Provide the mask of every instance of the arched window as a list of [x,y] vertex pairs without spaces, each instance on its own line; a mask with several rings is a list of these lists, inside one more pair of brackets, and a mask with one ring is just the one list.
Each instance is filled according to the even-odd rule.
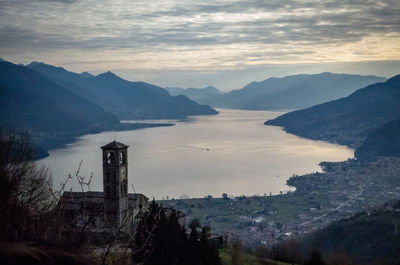
[[108,153],[107,151],[106,158],[107,164],[114,164],[115,162],[115,157],[114,152],[110,151]]
[[120,164],[125,164],[126,162],[126,157],[125,153],[121,151],[120,153],[119,160]]

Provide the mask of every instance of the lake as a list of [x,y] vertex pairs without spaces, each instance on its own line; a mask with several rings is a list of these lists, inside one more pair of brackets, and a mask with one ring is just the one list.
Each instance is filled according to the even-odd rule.
[[[59,183],[67,178],[68,174],[74,174],[82,160],[80,175],[89,177],[93,171],[93,177],[90,186],[91,190],[102,190],[102,175],[101,146],[115,140],[129,145],[128,153],[129,193],[135,191],[157,199],[168,198],[216,196],[221,197],[222,192],[232,195],[276,194],[290,190],[285,181],[294,174],[304,174],[321,170],[318,165],[320,161],[341,161],[353,157],[353,150],[346,147],[302,138],[284,132],[282,128],[262,125],[266,121],[284,113],[282,112],[219,109],[220,114],[213,116],[194,116],[185,121],[172,121],[176,126],[150,128],[138,130],[118,132],[112,131],[82,136],[64,148],[50,151],[50,156],[39,161],[52,171],[55,188],[59,188]],[[81,190],[76,180],[71,179],[66,189]],[[167,122],[164,120],[153,120],[150,122]]]

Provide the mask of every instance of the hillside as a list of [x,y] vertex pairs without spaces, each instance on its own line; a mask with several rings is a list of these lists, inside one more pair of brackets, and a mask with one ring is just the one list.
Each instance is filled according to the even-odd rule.
[[0,62],[0,79],[1,93],[0,102],[2,106],[0,113],[0,119],[2,127],[11,128],[25,129],[36,134],[69,132],[74,133],[78,133],[84,131],[90,131],[101,128],[112,128],[119,123],[117,117],[105,111],[105,110],[93,103],[81,98],[70,91],[50,81],[47,77],[40,73],[25,67],[16,65],[8,62]]
[[355,148],[362,144],[366,137],[372,132],[384,124],[397,119],[400,117],[400,74],[382,83],[378,83],[370,85],[351,94],[350,96],[301,110],[291,112],[264,123],[268,125],[282,126],[288,133],[292,133],[300,136],[317,140],[323,140],[345,145]]
[[47,155],[46,150],[52,148],[59,147],[80,135],[114,129],[132,129],[157,125],[135,124],[121,124],[116,116],[106,111],[98,105],[80,97],[66,88],[57,84],[41,73],[26,67],[17,65],[4,61],[0,63],[0,103],[2,107],[0,109],[0,127],[6,131],[15,133],[24,132],[28,132],[32,137],[35,145],[34,149],[36,157],[42,157]]
[[208,86],[204,88],[189,88],[185,89],[177,87],[167,87],[165,88],[170,94],[174,96],[181,95],[187,96],[189,98],[201,104],[208,104],[211,102],[213,102],[223,95],[224,95],[224,93],[216,88],[212,86]]
[[375,131],[368,135],[368,136],[361,146],[356,149],[355,154],[356,158],[364,158],[380,156],[400,156],[400,119],[387,123],[382,126]]
[[234,90],[222,96],[206,102],[212,106],[230,108],[261,110],[286,109],[296,109],[308,107],[328,101],[347,96],[356,90],[370,84],[378,82],[385,82],[385,78],[374,76],[366,76],[343,74],[321,73],[319,74],[305,74],[288,76],[280,78],[270,78],[260,82],[253,82],[238,90]]
[[87,74],[82,75],[67,71],[63,68],[49,65],[42,63],[33,62],[27,66],[45,74],[55,82],[82,97],[97,104],[109,112],[113,113],[120,119],[126,120],[137,119],[183,118],[190,115],[209,115],[218,114],[215,110],[207,106],[200,105],[184,96],[170,96],[168,92],[162,88],[143,82],[132,82],[125,80],[110,72],[108,72],[92,77]]
[[[242,265],[288,265],[291,263],[287,263],[269,259],[264,258],[260,258],[254,255],[244,252],[240,252],[237,254],[238,258],[238,263]],[[221,259],[222,265],[231,265],[232,263],[232,257],[231,250],[219,250],[219,255]]]
[[389,264],[383,261],[398,261],[399,257],[400,240],[397,229],[400,219],[400,202],[396,201],[383,206],[361,212],[349,218],[340,220],[332,223],[322,230],[316,232],[307,238],[302,245],[312,248],[316,247],[325,255],[341,253],[346,253],[358,262],[363,263],[380,260],[380,262],[373,264]]

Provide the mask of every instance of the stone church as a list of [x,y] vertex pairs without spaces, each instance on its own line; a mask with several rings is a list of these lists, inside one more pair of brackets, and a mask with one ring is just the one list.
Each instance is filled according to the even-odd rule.
[[90,223],[91,226],[100,229],[122,228],[123,232],[132,233],[141,217],[148,206],[148,198],[141,194],[128,192],[128,146],[114,140],[114,141],[101,147],[102,151],[103,171],[103,192],[88,191],[86,192],[64,192],[61,199],[61,206],[65,213],[76,222],[78,226]]

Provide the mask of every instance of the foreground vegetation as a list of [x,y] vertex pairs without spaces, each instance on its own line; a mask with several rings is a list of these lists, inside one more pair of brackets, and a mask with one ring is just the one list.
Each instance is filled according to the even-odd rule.
[[286,265],[290,263],[288,263],[277,261],[265,258],[260,258],[249,253],[244,252],[240,252],[236,254],[237,256],[237,261],[233,262],[232,257],[234,255],[231,250],[221,250],[220,252],[220,256],[222,264],[223,265],[234,265],[234,263],[242,265]]
[[[222,238],[212,239],[209,226],[202,227],[199,221],[195,220],[190,223],[190,234],[187,234],[184,226],[180,224],[177,212],[173,209],[166,209],[153,202],[147,211],[143,212],[135,234],[128,234],[124,232],[123,227],[93,227],[83,205],[79,215],[76,220],[70,220],[60,206],[60,197],[62,191],[54,191],[52,187],[51,176],[45,168],[39,167],[32,161],[32,149],[28,138],[24,136],[10,136],[0,135],[0,210],[2,214],[0,221],[0,264],[4,265],[19,264],[110,264],[163,265],[168,264],[221,265],[217,248],[222,246]],[[77,171],[76,176],[81,185],[88,185],[83,177],[79,176]]]

